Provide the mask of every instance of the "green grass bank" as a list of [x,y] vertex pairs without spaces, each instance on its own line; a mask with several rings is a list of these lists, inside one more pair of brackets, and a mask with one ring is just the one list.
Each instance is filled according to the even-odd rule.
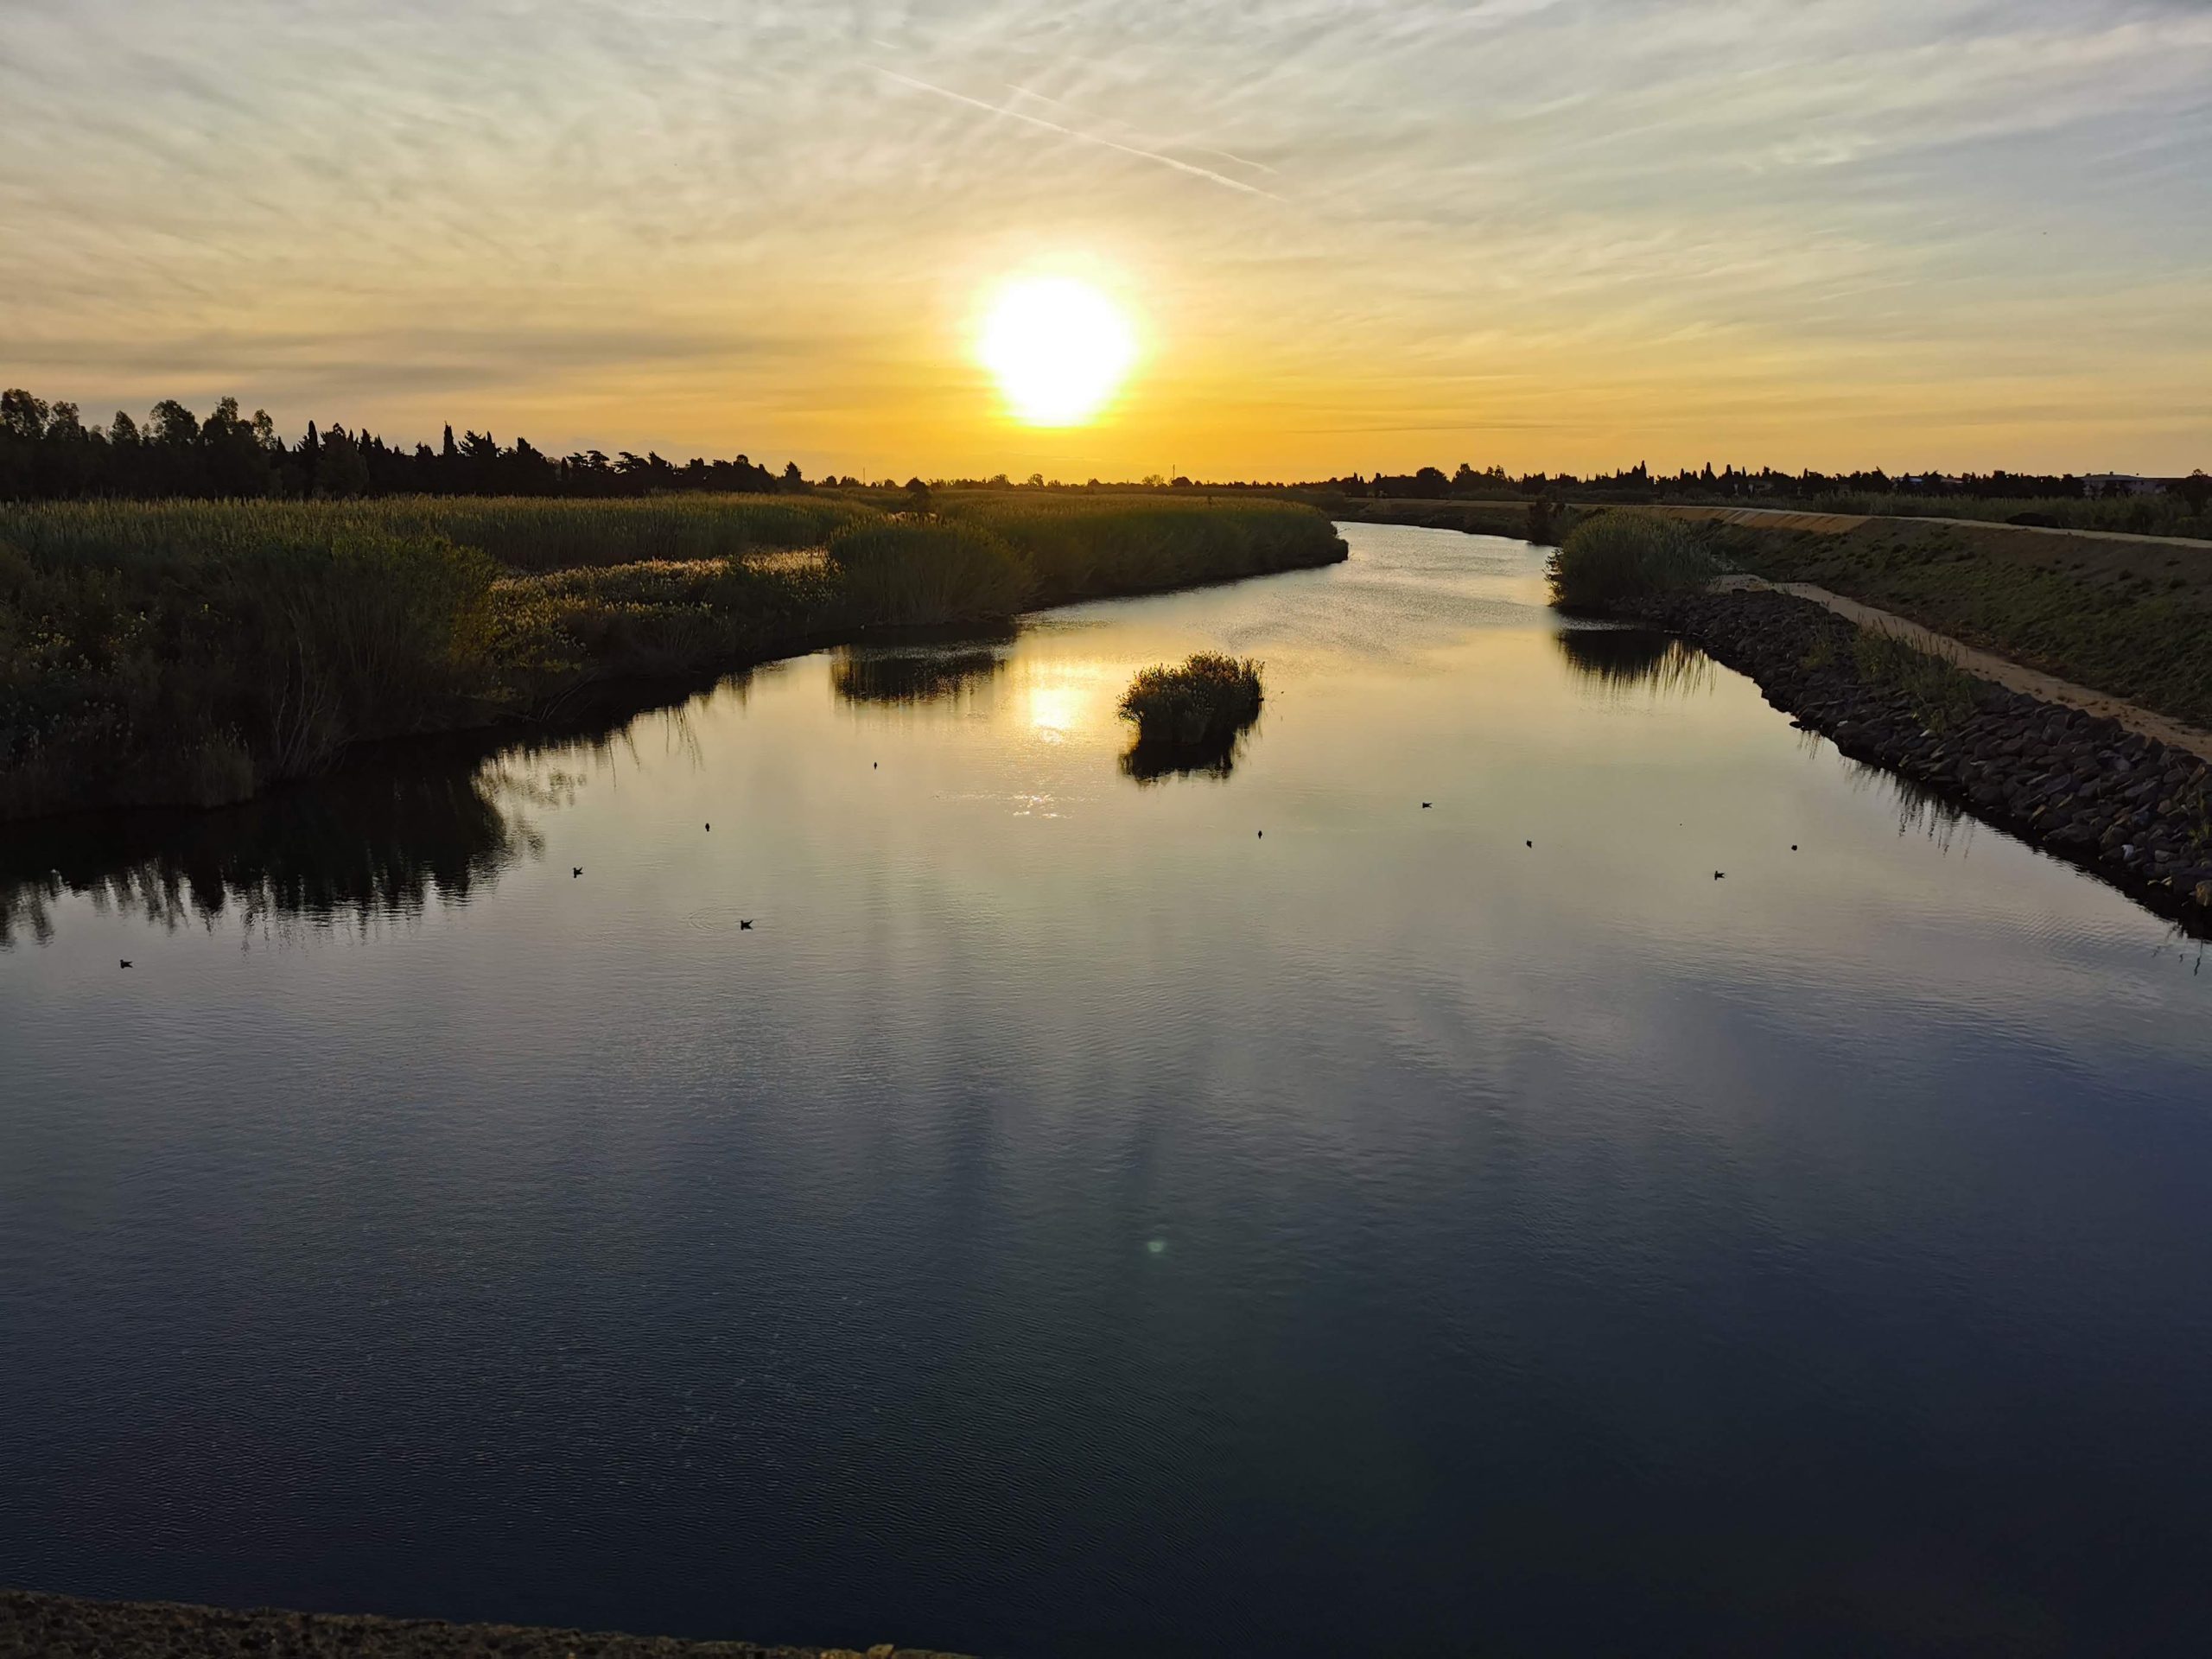
[[2202,728],[2212,728],[2212,551],[2191,547],[2044,533],[1994,524],[1916,523],[1877,518],[1840,533],[1719,524],[1700,526],[1704,544],[1727,564],[1775,581],[1808,582],[1910,619],[1960,641]]
[[619,501],[403,499],[357,503],[196,502],[0,506],[0,819],[113,804],[217,805],[327,768],[350,744],[556,715],[593,689],[621,681],[680,679],[904,628],[999,623],[1030,608],[1326,564],[1345,551],[1325,515],[1291,503],[1096,499],[1043,503],[996,497],[950,500],[921,518],[839,497],[678,497]]

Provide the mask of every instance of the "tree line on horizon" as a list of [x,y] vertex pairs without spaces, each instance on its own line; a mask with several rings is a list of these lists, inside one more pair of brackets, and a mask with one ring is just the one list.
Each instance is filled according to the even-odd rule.
[[1627,499],[1662,500],[1674,497],[1812,499],[1837,495],[1894,495],[1929,499],[2092,499],[2120,498],[2154,491],[2178,497],[2199,514],[2212,502],[2212,480],[2201,468],[2183,478],[2118,480],[2094,475],[2022,474],[1999,469],[1986,474],[1891,474],[1880,468],[1831,474],[1809,469],[1793,474],[1766,467],[1754,471],[1730,466],[1656,474],[1643,463],[1608,474],[1535,474],[1512,478],[1500,467],[1479,472],[1464,461],[1451,476],[1433,466],[1405,474],[1349,475],[1301,487],[1329,489],[1350,496],[1421,499],[1535,498],[1573,490]]
[[1522,474],[1462,461],[1451,474],[1432,465],[1408,474],[1353,474],[1297,482],[1205,481],[1154,474],[1121,483],[1066,484],[1034,474],[1019,483],[1001,474],[983,478],[874,482],[830,474],[810,485],[795,461],[777,471],[741,454],[731,460],[694,457],[677,464],[652,453],[585,451],[553,457],[520,436],[504,447],[490,434],[444,427],[441,444],[396,445],[365,430],[310,423],[298,441],[287,443],[264,410],[246,418],[229,397],[203,419],[174,398],[158,403],[143,424],[121,410],[106,427],[84,422],[79,406],[10,389],[0,393],[0,499],[334,499],[416,494],[606,498],[681,492],[764,493],[818,487],[903,489],[919,501],[933,489],[1087,491],[1282,491],[1359,498],[1431,499],[1559,499],[1570,491],[1626,501],[1701,499],[1808,501],[1844,495],[2066,500],[2158,488],[2201,516],[2212,502],[2212,482],[2201,469],[2184,479],[2115,482],[2074,474],[1838,473],[1712,467],[1655,474],[1643,463],[1610,474]]
[[396,445],[365,430],[310,423],[297,442],[287,443],[264,410],[245,418],[236,399],[226,397],[204,420],[173,398],[157,404],[143,424],[120,410],[108,426],[85,423],[75,404],[43,402],[19,388],[0,392],[0,500],[61,500],[91,499],[334,499],[415,494],[607,498],[674,492],[768,493],[804,486],[795,462],[778,473],[741,454],[732,460],[695,458],[679,465],[654,454],[607,455],[596,448],[556,458],[519,437],[504,447],[490,434],[444,429],[441,444]]

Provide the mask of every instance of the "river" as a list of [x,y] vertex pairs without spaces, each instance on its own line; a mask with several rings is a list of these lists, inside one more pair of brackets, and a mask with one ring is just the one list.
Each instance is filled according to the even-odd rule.
[[[1643,1651],[2064,1651],[2158,1643],[2212,1620],[2212,986],[2195,944],[2090,878],[1864,770],[1765,705],[1751,683],[1663,639],[1563,625],[1545,608],[1536,549],[1441,531],[1349,524],[1343,566],[1033,617],[1012,640],[826,653],[765,668],[600,738],[460,758],[427,749],[245,809],[185,820],[11,830],[0,938],[0,1582],[85,1593],[1033,1656]],[[1262,720],[1213,770],[1132,776],[1114,702],[1136,668],[1211,647],[1265,662]]]

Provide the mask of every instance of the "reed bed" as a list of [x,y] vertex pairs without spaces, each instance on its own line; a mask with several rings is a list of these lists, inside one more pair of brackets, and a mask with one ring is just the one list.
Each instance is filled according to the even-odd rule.
[[881,516],[855,503],[809,496],[686,495],[611,500],[406,497],[355,501],[232,501],[92,502],[0,507],[0,539],[46,563],[86,562],[106,565],[175,563],[258,547],[327,543],[345,537],[430,537],[480,551],[511,570],[541,571],[591,566],[740,556],[762,550],[820,548],[842,528]]
[[929,626],[1002,619],[1027,608],[1039,588],[1028,560],[988,528],[969,522],[880,521],[851,526],[839,533],[830,543],[829,557],[842,579],[845,598],[856,614],[880,626]]
[[1347,550],[1328,519],[1314,509],[1287,502],[1163,502],[1155,498],[1044,498],[988,496],[947,503],[945,512],[957,522],[987,527],[1027,560],[1038,591],[1052,602],[1231,579],[1272,571],[1319,566],[1344,559]]
[[349,503],[182,502],[0,506],[0,818],[98,804],[220,804],[324,768],[349,743],[548,711],[586,683],[626,677],[690,676],[891,627],[1000,622],[1033,605],[1214,581],[1343,557],[1329,522],[1300,506],[1103,500],[963,502],[944,518],[891,517],[855,502],[813,497],[682,497],[607,502],[415,498]]

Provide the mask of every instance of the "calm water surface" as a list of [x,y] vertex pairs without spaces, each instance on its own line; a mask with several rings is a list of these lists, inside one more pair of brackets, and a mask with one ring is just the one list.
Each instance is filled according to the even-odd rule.
[[[1040,1656],[1889,1649],[2028,1652],[2192,1645],[2212,1618],[2212,979],[2167,925],[2070,869],[1911,798],[1792,728],[1740,677],[1648,637],[1560,630],[1526,546],[1439,532],[1352,526],[1350,564],[1205,592],[1053,613],[1008,643],[799,659],[590,743],[357,779],[115,846],[74,830],[53,854],[67,877],[0,890],[0,1581],[85,1592]],[[1112,704],[1135,668],[1208,646],[1264,658],[1268,703],[1224,776],[1129,777]],[[48,856],[16,830],[17,874]]]

